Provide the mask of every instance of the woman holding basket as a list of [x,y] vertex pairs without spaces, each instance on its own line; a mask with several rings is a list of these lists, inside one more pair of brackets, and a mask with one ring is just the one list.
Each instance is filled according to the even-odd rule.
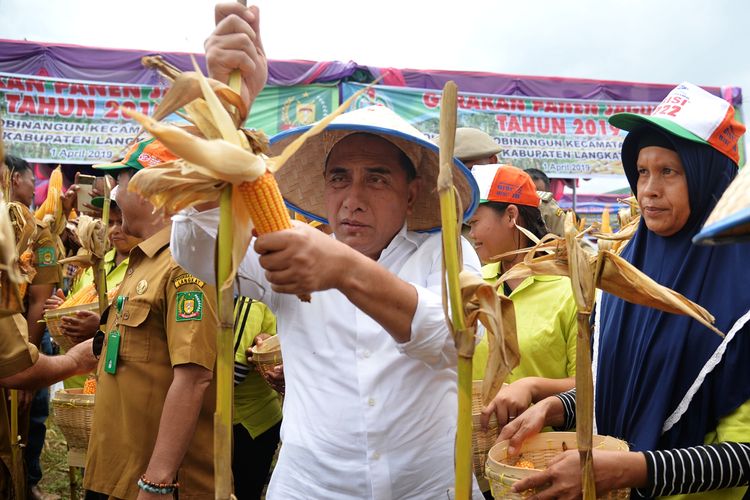
[[[709,310],[716,318],[715,326],[727,335],[723,339],[690,318],[635,305],[605,293],[599,307],[594,335],[595,417],[596,432],[628,441],[631,452],[593,451],[597,494],[626,487],[634,488],[632,497],[647,498],[689,494],[689,498],[738,499],[745,495],[750,462],[750,400],[750,285],[750,269],[747,265],[750,246],[696,247],[691,241],[738,170],[738,141],[746,127],[734,120],[734,109],[725,101],[687,82],[674,89],[649,117],[622,113],[609,119],[614,126],[630,131],[622,146],[622,161],[629,183],[638,200],[643,216],[639,229],[621,256],[659,283],[669,287]],[[510,439],[510,453],[519,453],[522,442],[546,425],[569,427],[575,424],[575,400],[571,393],[545,399],[503,430],[499,439]],[[532,498],[578,498],[581,490],[578,451],[572,450],[554,458],[546,470],[515,484],[514,491],[546,486]]]

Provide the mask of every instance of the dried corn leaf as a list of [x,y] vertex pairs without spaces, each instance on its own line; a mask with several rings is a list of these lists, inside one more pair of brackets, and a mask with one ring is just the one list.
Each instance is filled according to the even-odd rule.
[[466,271],[460,271],[459,276],[462,298],[464,305],[467,325],[474,325],[479,321],[484,326],[488,340],[488,358],[482,388],[482,398],[483,404],[487,405],[497,393],[510,372],[520,362],[520,356],[516,333],[515,313],[512,301],[506,297],[498,294],[496,288],[479,277]]
[[83,248],[89,253],[97,258],[102,259],[106,253],[110,248],[109,240],[106,226],[101,219],[95,219],[89,216],[82,214],[79,218],[77,229],[77,236]]
[[174,81],[182,72],[181,70],[167,62],[161,55],[156,55],[154,56],[143,56],[141,59],[141,63],[144,67],[157,70],[163,76],[170,81]]
[[569,211],[565,218],[564,229],[568,261],[568,265],[570,272],[569,276],[572,283],[573,293],[579,313],[584,313],[588,314],[592,311],[595,299],[596,286],[595,281],[596,265],[593,265],[589,254],[584,250],[577,240],[577,235],[582,229],[576,226],[575,215]]
[[[196,75],[203,97],[207,104],[213,118],[213,123],[220,132],[223,139],[241,147],[243,145],[238,139],[242,136],[238,132],[237,128],[239,124],[233,123],[232,119],[211,87],[207,80],[199,70],[197,63],[193,57],[192,59],[193,64],[196,69]],[[238,105],[242,106],[241,99]]]
[[[596,287],[632,303],[658,309],[669,313],[686,315],[691,317],[719,335],[724,335],[712,325],[714,318],[708,311],[676,292],[659,284],[617,255],[610,251],[601,251],[594,257],[586,254],[584,260],[578,253],[577,267],[583,270],[585,276],[592,280],[598,275]],[[498,278],[498,283],[516,279],[521,279],[534,275],[555,275],[572,277],[566,248],[560,246],[557,241],[543,241],[528,251],[525,259]],[[589,299],[589,292],[579,290],[576,295],[577,305],[581,299],[585,305]],[[555,249],[555,254],[533,257],[542,248]],[[590,270],[585,272],[585,266],[589,266]]]
[[128,116],[137,120],[148,131],[168,148],[172,153],[181,158],[187,163],[185,167],[211,177],[235,184],[253,181],[265,172],[266,166],[263,158],[223,139],[208,140],[195,136],[176,126],[160,123],[141,113],[123,108],[123,112]]
[[129,190],[137,193],[152,203],[156,209],[166,216],[170,216],[184,209],[198,204],[218,201],[221,190],[227,183],[214,177],[205,175],[193,169],[182,159],[143,169],[129,182]]
[[[200,81],[201,72],[183,72],[177,76],[155,110],[153,117],[157,121],[165,118],[197,99],[201,100],[204,96]],[[220,105],[231,117],[235,129],[243,123],[246,117],[246,106],[243,105],[241,97],[228,86],[212,79],[206,79],[208,84],[220,101]]]

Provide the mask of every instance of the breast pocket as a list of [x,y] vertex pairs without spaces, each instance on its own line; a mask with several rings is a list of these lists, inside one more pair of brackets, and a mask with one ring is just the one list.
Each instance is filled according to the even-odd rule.
[[147,303],[132,301],[126,301],[120,317],[121,332],[121,342],[120,355],[121,359],[128,361],[141,362],[145,362],[149,361],[149,352],[151,341],[151,327],[149,329],[146,321],[150,312],[151,306]]

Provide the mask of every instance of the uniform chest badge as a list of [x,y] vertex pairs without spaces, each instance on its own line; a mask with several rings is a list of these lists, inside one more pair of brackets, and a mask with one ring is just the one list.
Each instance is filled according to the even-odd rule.
[[141,295],[144,294],[148,287],[148,283],[146,280],[142,280],[137,283],[136,290],[137,294]]

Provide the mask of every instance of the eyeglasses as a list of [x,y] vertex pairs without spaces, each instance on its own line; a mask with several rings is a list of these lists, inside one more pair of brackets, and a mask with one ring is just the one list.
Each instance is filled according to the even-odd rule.
[[92,345],[92,350],[95,357],[98,360],[102,351],[105,335],[102,330],[97,330],[93,338]]

